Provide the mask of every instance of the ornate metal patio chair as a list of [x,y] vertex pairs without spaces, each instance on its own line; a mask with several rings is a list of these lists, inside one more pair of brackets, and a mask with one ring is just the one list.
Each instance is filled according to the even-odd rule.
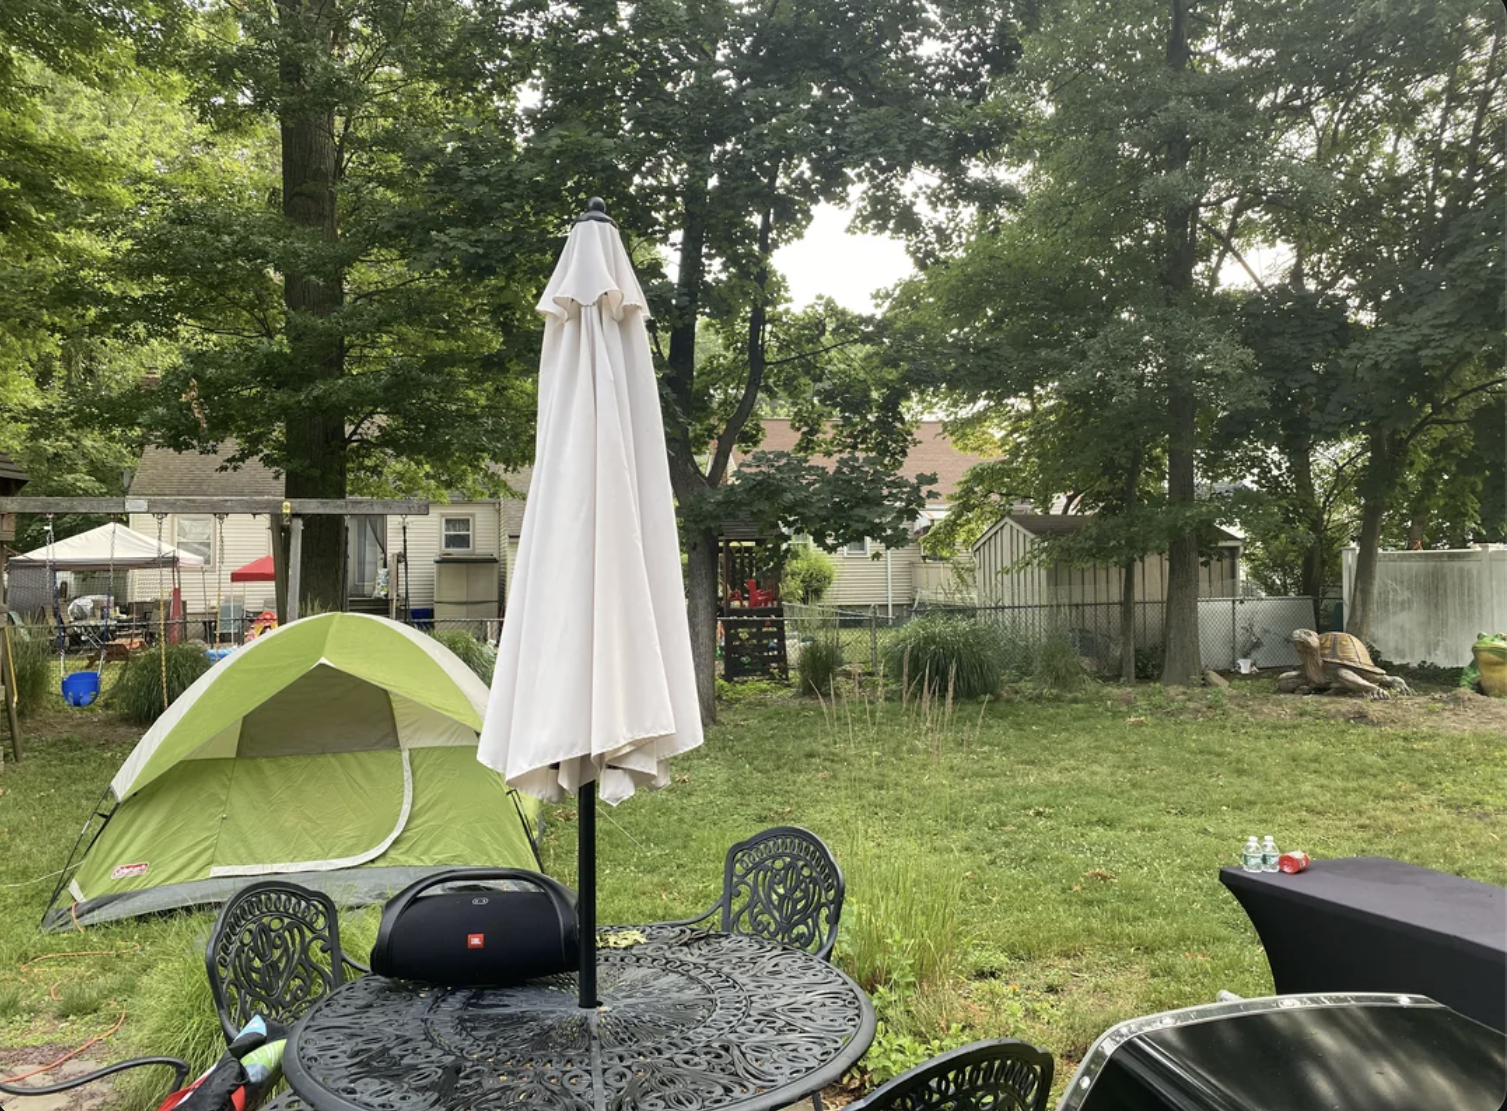
[[176,1092],[185,1085],[191,1067],[184,1061],[170,1057],[144,1057],[127,1060],[47,1086],[24,1086],[0,1082],[0,1093],[21,1097],[41,1096],[64,1092],[129,1069],[153,1065],[166,1065],[174,1071],[174,1082],[168,1092]]
[[755,936],[805,950],[828,960],[834,945],[846,889],[841,870],[825,844],[814,834],[800,827],[773,827],[735,845],[728,852],[725,863],[723,892],[720,900],[702,915],[669,924],[688,925],[700,923],[720,912],[720,928],[723,932]]
[[973,1043],[934,1058],[884,1084],[868,1096],[849,1105],[847,1111],[1046,1111],[1054,1070],[1052,1055],[1023,1042],[1007,1039]]
[[329,896],[279,879],[248,884],[224,904],[206,946],[206,967],[215,1002],[227,1041],[233,1040],[246,1023],[259,1014],[267,1021],[291,1026],[322,994],[343,984],[346,968],[365,974],[369,969],[345,956],[340,945],[337,909]]

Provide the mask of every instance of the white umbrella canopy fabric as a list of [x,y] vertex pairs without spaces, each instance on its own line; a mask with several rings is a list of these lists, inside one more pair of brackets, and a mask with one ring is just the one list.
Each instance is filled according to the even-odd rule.
[[600,798],[612,804],[668,781],[668,760],[702,743],[677,532],[657,387],[646,327],[648,307],[616,227],[593,200],[592,211],[575,225],[537,309],[546,317],[540,373],[535,463],[478,758],[525,794],[553,802],[594,781]]

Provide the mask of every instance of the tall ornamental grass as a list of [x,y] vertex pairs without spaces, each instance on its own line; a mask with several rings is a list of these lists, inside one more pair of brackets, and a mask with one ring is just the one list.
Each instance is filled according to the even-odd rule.
[[995,693],[1004,677],[1007,655],[1002,638],[993,626],[975,619],[951,616],[929,616],[912,621],[897,632],[884,646],[882,656],[887,680],[900,682],[907,697],[916,697],[924,690],[933,697],[948,695],[960,699],[972,699]]
[[832,693],[844,661],[841,643],[834,632],[819,634],[808,643],[802,643],[797,661],[798,688],[802,694],[826,697]]
[[[56,690],[57,673],[50,629],[42,626],[14,625],[6,631],[9,643],[15,683],[15,704],[18,715],[23,718],[35,716],[47,705],[49,698]],[[12,678],[8,674],[5,678],[7,686]]]
[[[138,724],[145,726],[152,724],[165,710],[164,702],[170,704],[211,667],[202,644],[185,643],[176,645],[158,646],[132,657],[109,695],[113,708]],[[164,670],[166,695],[164,700]]]
[[451,629],[435,631],[430,635],[459,658],[464,664],[486,684],[490,685],[495,669],[496,655],[491,648],[464,630]]

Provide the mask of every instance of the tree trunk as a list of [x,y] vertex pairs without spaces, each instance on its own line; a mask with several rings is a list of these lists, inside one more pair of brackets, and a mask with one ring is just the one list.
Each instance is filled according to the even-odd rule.
[[1136,642],[1135,631],[1136,597],[1135,576],[1139,560],[1132,558],[1126,560],[1122,569],[1122,584],[1120,618],[1120,679],[1124,684],[1133,685],[1136,681]]
[[1371,644],[1377,565],[1382,527],[1395,480],[1393,444],[1386,435],[1374,435],[1370,438],[1367,471],[1362,487],[1362,513],[1351,597],[1345,617],[1345,630],[1367,644]]
[[[332,246],[339,238],[335,193],[341,167],[333,111],[328,105],[310,104],[302,63],[291,53],[280,61],[283,102],[280,114],[283,214],[298,234],[312,233]],[[343,376],[343,340],[330,319],[343,304],[343,274],[335,264],[316,264],[309,271],[284,273],[289,385],[296,391],[319,379],[333,380]],[[290,498],[342,498],[346,496],[346,415],[327,406],[305,406],[285,420],[286,496]],[[305,522],[300,577],[301,613],[343,609],[342,585],[345,554],[345,528],[341,516],[315,516]],[[333,53],[336,27],[334,3],[329,0],[277,0],[282,27],[324,53]]]
[[[1167,558],[1167,590],[1164,619],[1164,657],[1162,677],[1163,685],[1185,685],[1197,681],[1203,670],[1198,621],[1198,584],[1199,562],[1198,537],[1195,530],[1174,535],[1169,542]],[[1168,404],[1172,430],[1169,445],[1168,484],[1169,499],[1174,507],[1191,505],[1195,501],[1194,456],[1193,444],[1195,400],[1185,383],[1172,389]]]
[[710,724],[716,720],[716,696],[715,691],[718,606],[718,534],[710,530],[699,533],[687,546],[687,579],[688,611],[692,653],[697,677],[697,688],[703,723]]
[[1377,563],[1381,529],[1386,509],[1385,500],[1380,497],[1369,497],[1364,501],[1350,606],[1345,623],[1346,631],[1369,645],[1371,639]]
[[[1185,524],[1181,533],[1170,538],[1167,559],[1167,592],[1165,604],[1163,684],[1183,685],[1202,673],[1198,620],[1198,537],[1193,525]],[[1180,352],[1171,354],[1168,369],[1168,497],[1173,510],[1191,508],[1195,500],[1196,405],[1189,363]],[[1195,206],[1184,201],[1171,201],[1163,210],[1165,258],[1162,280],[1167,305],[1174,309],[1186,307],[1196,261]],[[1167,67],[1174,72],[1186,71],[1190,57],[1188,31],[1190,0],[1170,0],[1170,22],[1167,49]],[[1164,171],[1170,176],[1184,172],[1191,158],[1192,141],[1184,130],[1168,139]]]
[[[1120,621],[1120,677],[1122,682],[1133,685],[1137,679],[1135,658],[1136,644],[1135,627],[1136,605],[1136,590],[1135,575],[1139,561],[1135,556],[1129,556],[1123,564]],[[1133,512],[1137,505],[1142,458],[1141,450],[1137,448],[1132,454],[1125,478],[1125,513]]]
[[1328,544],[1328,522],[1314,486],[1310,436],[1294,434],[1285,445],[1284,453],[1293,478],[1297,521],[1308,533],[1309,541],[1302,555],[1299,588],[1301,593],[1312,599],[1314,629],[1319,630],[1322,599],[1326,589],[1325,570],[1325,554]]
[[[667,415],[667,446],[672,484],[682,515],[709,487],[697,459],[706,446],[692,443],[686,417],[695,410],[694,389],[697,327],[700,295],[704,278],[704,254],[708,176],[704,174],[687,184],[675,301],[670,323],[671,329],[666,374],[669,395],[675,403],[676,412]],[[704,530],[693,537],[682,531],[687,550],[686,581],[689,630],[703,725],[712,725],[716,719],[716,632],[718,601],[717,533]]]

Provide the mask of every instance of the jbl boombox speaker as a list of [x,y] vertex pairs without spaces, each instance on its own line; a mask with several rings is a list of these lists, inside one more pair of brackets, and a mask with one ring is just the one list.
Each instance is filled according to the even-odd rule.
[[[446,986],[504,986],[575,969],[580,956],[575,893],[548,876],[523,869],[456,869],[425,878],[395,895],[385,907],[370,960],[373,972],[388,977],[421,981]],[[500,890],[479,884],[502,880],[529,885],[527,890]],[[437,886],[464,884],[465,890],[433,891]]]

